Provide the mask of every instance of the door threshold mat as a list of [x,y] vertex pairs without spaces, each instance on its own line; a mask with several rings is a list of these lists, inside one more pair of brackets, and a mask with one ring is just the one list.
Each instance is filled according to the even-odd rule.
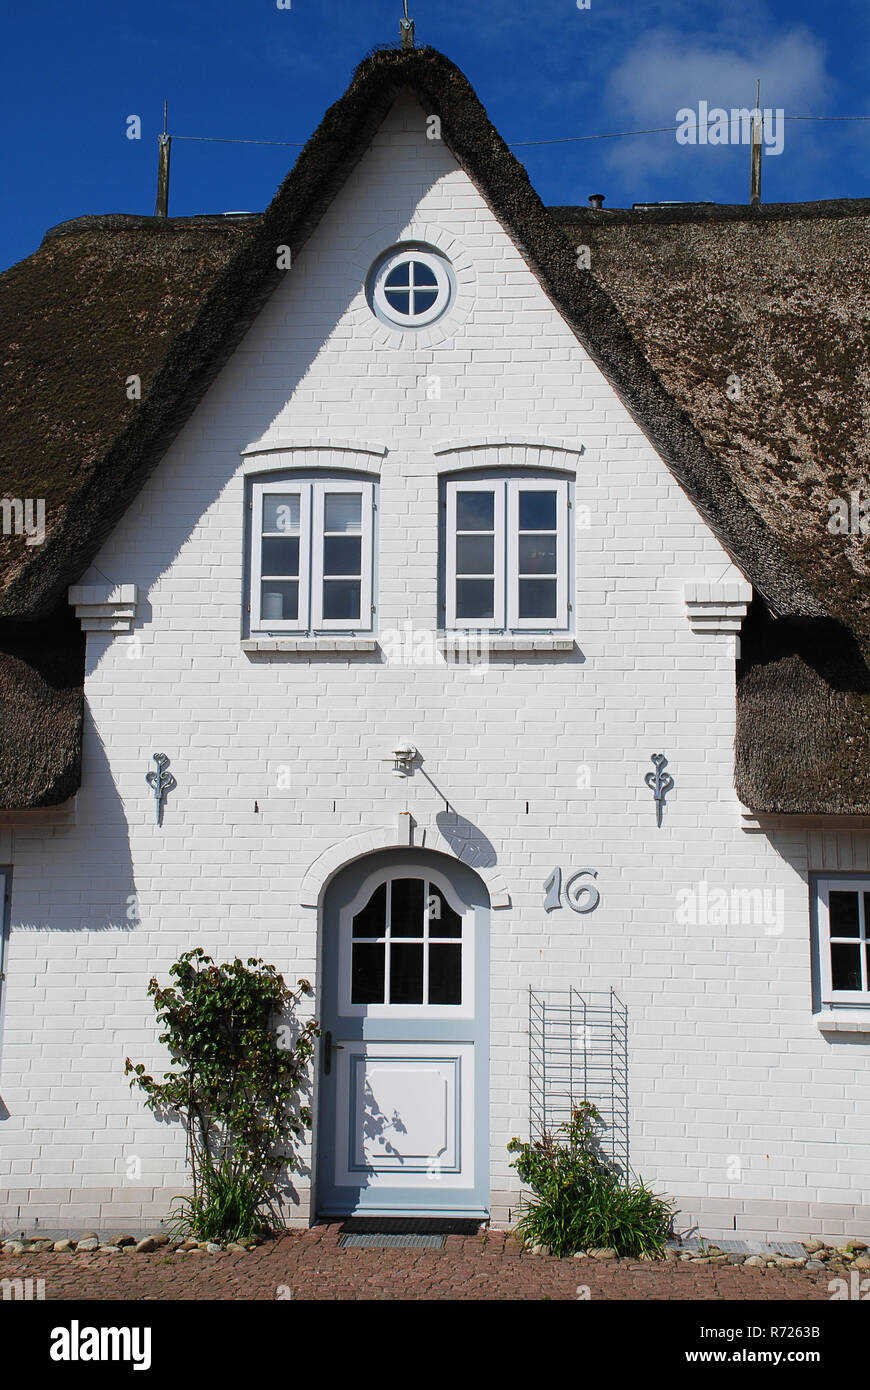
[[443,1249],[446,1243],[446,1237],[442,1235],[410,1233],[345,1233],[339,1235],[338,1244],[341,1249],[360,1248],[378,1249],[397,1248]]
[[392,1234],[467,1235],[476,1235],[485,1223],[479,1218],[429,1217],[418,1216],[388,1217],[359,1215],[345,1218],[340,1227],[341,1233],[358,1234]]
[[423,1217],[351,1217],[342,1222],[337,1243],[342,1248],[414,1248],[443,1249],[448,1235],[477,1235],[483,1223],[477,1219]]

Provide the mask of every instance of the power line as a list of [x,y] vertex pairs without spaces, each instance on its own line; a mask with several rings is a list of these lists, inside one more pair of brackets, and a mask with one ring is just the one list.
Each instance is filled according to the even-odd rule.
[[[562,137],[539,140],[507,141],[508,146],[513,148],[583,142],[602,139],[630,137],[653,133],[673,133],[681,127],[672,126],[617,132],[612,132],[572,137]],[[228,137],[211,137],[175,135],[172,140],[185,140],[190,141],[304,148],[305,142],[294,142],[270,140],[244,139]],[[785,120],[842,122],[846,121],[861,122],[870,121],[870,115],[846,116],[783,115]]]
[[202,137],[178,135],[171,137],[175,140],[199,141],[241,144],[249,144],[303,148],[306,142],[293,142],[266,140],[239,139],[226,137]]

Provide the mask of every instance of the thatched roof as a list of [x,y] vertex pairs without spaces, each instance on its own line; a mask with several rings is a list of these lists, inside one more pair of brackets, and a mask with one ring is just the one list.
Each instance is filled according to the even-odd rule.
[[[846,494],[862,463],[868,279],[860,235],[868,206],[851,204],[685,214],[619,213],[544,208],[459,70],[434,50],[376,52],[359,67],[347,92],[329,111],[264,215],[248,218],[159,219],[121,216],[83,218],[52,231],[35,254],[0,277],[0,416],[3,422],[0,495],[47,498],[47,540],[31,548],[19,537],[0,538],[0,634],[26,633],[64,605],[67,586],[79,578],[280,280],[274,247],[286,243],[297,253],[364,152],[399,93],[413,89],[428,113],[441,116],[443,137],[523,253],[551,297],[734,559],[777,615],[855,621],[856,638],[870,638],[870,618],[859,560],[843,561],[843,544],[810,524],[819,499]],[[4,774],[5,755],[0,745],[0,806],[32,805],[32,789]],[[744,381],[743,400],[731,403],[723,387],[733,371]],[[577,269],[575,245],[582,241],[592,248],[592,273]],[[142,378],[142,401],[128,401],[125,381],[134,372]]]

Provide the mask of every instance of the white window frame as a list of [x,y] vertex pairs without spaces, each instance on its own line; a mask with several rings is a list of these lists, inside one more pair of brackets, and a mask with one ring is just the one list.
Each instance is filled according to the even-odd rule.
[[[310,521],[311,483],[289,480],[280,481],[270,480],[255,483],[253,487],[250,607],[250,631],[302,632],[308,629],[310,558],[309,553],[311,528]],[[299,598],[297,619],[264,619],[261,612],[262,584],[262,548],[264,501],[269,496],[298,493],[300,497],[299,556]]]
[[[456,477],[445,480],[446,515],[444,572],[445,578],[444,608],[446,629],[503,632],[568,633],[570,617],[569,593],[570,577],[570,499],[568,479],[503,475],[489,478]],[[494,615],[492,619],[458,619],[456,612],[457,493],[461,491],[485,491],[495,493],[495,582]],[[519,617],[519,494],[523,491],[557,492],[557,565],[556,572],[557,614],[552,621]]]
[[[369,279],[369,291],[372,308],[381,320],[396,328],[413,329],[425,327],[442,317],[451,307],[454,296],[454,284],[449,264],[443,256],[427,248],[407,245],[394,248],[377,263]],[[422,263],[435,275],[437,290],[435,301],[428,309],[418,314],[404,314],[395,308],[386,295],[386,281],[391,272],[401,265],[416,261]]]
[[[313,483],[313,505],[311,553],[312,625],[315,631],[333,632],[349,630],[370,632],[372,625],[373,502],[373,484],[368,482],[334,479]],[[323,618],[323,576],[322,561],[326,494],[339,493],[358,493],[361,497],[361,560],[360,583],[360,616],[357,620]]]
[[[542,622],[537,618],[520,618],[519,613],[519,492],[542,491],[557,493],[556,544],[557,555],[555,579],[557,602],[557,614],[551,625],[552,630],[565,630],[568,624],[568,544],[569,502],[567,481],[563,479],[534,479],[516,478],[507,481],[507,532],[508,542],[507,565],[507,623],[509,628],[522,631],[541,630]],[[550,576],[539,576],[542,580]]]
[[[250,634],[279,633],[308,634],[344,632],[371,632],[373,628],[373,591],[374,483],[331,474],[320,478],[273,477],[252,483],[251,508],[249,611]],[[333,492],[358,493],[361,497],[361,586],[359,619],[323,619],[323,528],[325,495]],[[263,617],[261,612],[263,515],[265,499],[270,496],[296,493],[300,496],[300,519],[299,602],[297,619],[273,619]]]
[[[452,479],[447,482],[446,498],[447,508],[446,550],[446,622],[448,628],[466,630],[482,630],[503,631],[505,627],[505,588],[504,584],[505,508],[504,480]],[[457,584],[456,549],[457,495],[462,490],[494,493],[494,589],[493,618],[458,619],[456,612],[456,588]]]
[[[818,963],[822,1005],[861,1004],[870,1010],[870,969],[867,958],[867,945],[870,940],[870,914],[865,915],[864,894],[870,894],[870,876],[859,875],[844,877],[819,875],[815,880],[816,918]],[[861,972],[868,988],[860,990],[835,990],[832,983],[829,896],[832,891],[856,892],[859,896],[859,924],[863,924],[863,934],[856,937],[835,939],[844,943],[860,946]]]

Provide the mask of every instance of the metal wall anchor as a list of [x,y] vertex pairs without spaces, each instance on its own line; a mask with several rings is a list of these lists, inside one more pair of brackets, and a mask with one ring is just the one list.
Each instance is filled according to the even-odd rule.
[[662,754],[651,755],[651,760],[655,765],[656,771],[645,774],[645,783],[653,792],[656,805],[656,814],[657,826],[661,827],[666,795],[674,788],[674,779],[662,770],[668,765],[668,759]]
[[164,799],[167,793],[175,788],[177,784],[174,777],[168,770],[169,760],[168,756],[162,753],[157,753],[152,756],[158,770],[146,774],[146,782],[153,788],[156,806],[156,821],[159,826],[162,822],[162,814]]

